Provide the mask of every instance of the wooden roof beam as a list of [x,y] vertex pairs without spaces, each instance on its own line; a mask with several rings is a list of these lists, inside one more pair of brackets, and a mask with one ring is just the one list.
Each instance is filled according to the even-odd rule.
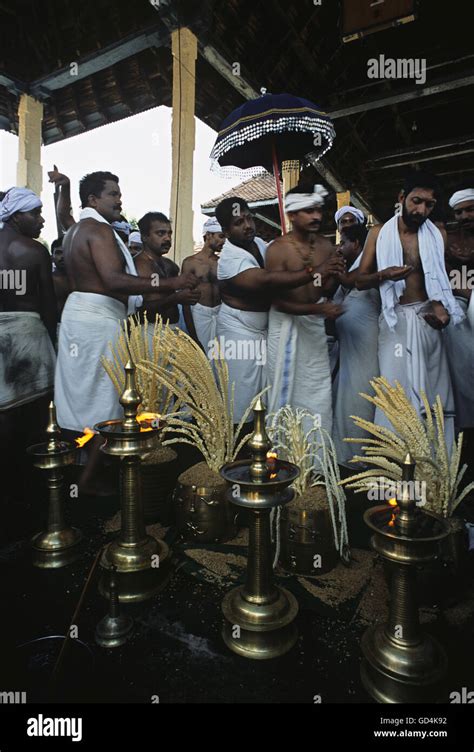
[[329,116],[333,119],[337,119],[358,113],[382,108],[438,94],[440,93],[474,85],[474,74],[458,78],[439,82],[429,86],[416,86],[409,91],[396,94],[378,99],[370,100],[339,109],[328,112]]
[[[129,57],[136,55],[140,52],[151,47],[157,47],[169,44],[169,34],[166,28],[153,27],[136,35],[132,35],[102,49],[92,53],[50,74],[33,82],[29,87],[29,93],[39,99],[48,98],[54,90],[63,88],[103,70],[107,69]],[[77,62],[77,74],[72,75],[71,64]]]

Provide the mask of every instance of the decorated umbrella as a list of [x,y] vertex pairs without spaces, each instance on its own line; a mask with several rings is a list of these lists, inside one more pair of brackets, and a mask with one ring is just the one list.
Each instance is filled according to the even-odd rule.
[[225,175],[235,174],[237,170],[241,174],[255,175],[265,170],[273,172],[276,184],[282,229],[285,233],[284,211],[280,183],[281,164],[286,161],[298,160],[308,153],[315,152],[318,158],[322,157],[332,146],[336,134],[330,117],[309,100],[288,94],[273,95],[266,94],[247,102],[235,110],[223,121],[211,154],[214,169]]

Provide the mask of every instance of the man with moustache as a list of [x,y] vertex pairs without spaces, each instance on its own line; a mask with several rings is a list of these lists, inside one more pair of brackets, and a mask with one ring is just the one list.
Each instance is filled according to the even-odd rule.
[[340,208],[335,214],[335,222],[338,230],[341,234],[346,229],[350,227],[359,225],[364,226],[365,224],[365,216],[362,211],[354,207],[348,205]]
[[339,281],[339,275],[345,271],[345,264],[341,254],[336,254],[331,242],[320,234],[323,214],[324,199],[328,194],[322,185],[315,185],[311,191],[302,186],[289,190],[285,198],[285,210],[292,224],[292,231],[273,242],[267,251],[266,268],[270,271],[289,272],[305,266],[313,269],[326,268],[326,273],[315,280],[310,280],[298,289],[282,290],[274,298],[269,317],[268,340],[268,382],[271,386],[269,408],[272,413],[285,405],[306,410],[318,417],[321,427],[330,433],[332,429],[332,398],[331,375],[325,325],[325,319],[336,320],[343,312],[342,307],[325,299],[336,291]]
[[[444,340],[441,332],[450,322],[456,326],[465,318],[452,293],[444,258],[447,236],[429,218],[436,206],[440,196],[440,189],[436,178],[428,173],[415,172],[407,178],[399,198],[402,210],[386,223],[373,228],[368,237],[359,269],[356,285],[359,291],[379,287],[382,310],[379,323],[379,356],[380,374],[392,383],[398,380],[421,417],[425,414],[420,392],[426,392],[429,403],[433,404],[439,394],[443,405],[447,442],[450,447],[454,439],[454,401]],[[390,423],[380,409],[376,409],[375,420],[377,424],[391,428]]]
[[456,405],[456,427],[464,433],[463,453],[465,461],[471,462],[474,444],[474,298],[472,291],[474,284],[474,188],[469,187],[455,192],[449,202],[451,208],[457,221],[457,227],[453,232],[448,234],[448,246],[446,257],[452,289],[458,304],[466,315],[465,320],[457,327],[450,326],[446,330],[446,342]]
[[189,333],[197,343],[201,345],[207,354],[216,335],[217,317],[220,307],[220,294],[217,276],[217,268],[218,258],[226,239],[221,227],[215,218],[210,218],[205,222],[203,227],[204,245],[201,251],[184,259],[182,266],[182,271],[193,272],[199,280],[197,291],[201,293],[200,299],[194,306],[184,305],[183,312],[185,323]]
[[[268,312],[274,298],[279,297],[286,291],[310,285],[332,271],[332,264],[326,259],[313,266],[301,256],[292,268],[275,270],[266,266],[266,244],[256,236],[254,219],[246,202],[239,197],[229,197],[221,202],[216,209],[216,218],[227,237],[218,262],[218,277],[220,284],[222,302],[217,321],[217,337],[220,349],[224,353],[229,369],[229,386],[234,385],[234,423],[239,422],[252,400],[266,385],[266,377]],[[248,421],[253,420],[250,414]]]
[[[141,276],[148,276],[159,275],[160,286],[156,288],[153,295],[144,295],[141,316],[145,316],[150,324],[154,325],[157,316],[175,328],[179,325],[179,311],[178,304],[193,305],[200,299],[200,293],[196,288],[190,289],[179,289],[177,284],[174,289],[165,290],[161,280],[181,280],[179,268],[171,259],[164,258],[171,248],[172,232],[171,223],[165,215],[159,212],[149,212],[142,217],[138,223],[143,245],[143,250],[135,259],[136,269]],[[183,276],[189,275],[197,283],[196,275],[187,269]],[[148,326],[149,337],[153,334],[153,326]]]
[[[101,356],[109,356],[109,342],[115,342],[120,332],[121,321],[141,307],[143,294],[155,292],[159,288],[161,293],[192,286],[196,281],[192,274],[168,279],[149,275],[139,276],[127,246],[111,226],[113,222],[120,221],[122,205],[118,177],[109,172],[94,172],[81,179],[79,189],[82,206],[79,222],[71,227],[64,239],[64,258],[71,291],[64,307],[60,326],[55,384],[55,397],[59,425],[66,429],[82,433],[84,429],[104,420],[121,417],[123,413],[116,390],[102,366]],[[107,493],[94,478],[100,456],[99,450],[102,440],[97,438],[88,444],[90,448],[89,461],[79,482],[82,493]]]

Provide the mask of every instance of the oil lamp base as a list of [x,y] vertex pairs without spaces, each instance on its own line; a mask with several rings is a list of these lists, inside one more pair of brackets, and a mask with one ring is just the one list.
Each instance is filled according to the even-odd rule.
[[270,602],[253,602],[245,598],[243,585],[229,592],[224,598],[222,604],[222,609],[225,619],[222,634],[225,644],[234,652],[242,656],[256,660],[263,660],[275,658],[286,654],[296,643],[298,635],[294,621],[298,612],[298,604],[296,598],[289,592],[283,588],[275,587],[275,598]]
[[447,670],[447,658],[443,649],[437,641],[429,635],[421,634],[419,641],[414,644],[408,644],[393,638],[387,634],[385,625],[377,625],[368,629],[362,639],[361,645],[364,659],[361,665],[361,680],[367,692],[379,703],[419,703],[436,702],[442,694],[443,679]]
[[149,599],[161,591],[167,584],[171,576],[171,553],[167,544],[147,536],[135,544],[127,544],[121,541],[112,541],[101,556],[100,565],[103,571],[99,584],[99,591],[105,598],[110,599],[110,576],[111,566],[115,564],[119,602],[128,603],[140,602]]
[[114,648],[123,645],[129,638],[133,631],[134,623],[132,618],[125,615],[121,615],[114,617],[107,615],[99,623],[96,628],[95,635],[96,643],[100,646],[106,648]]
[[83,537],[81,532],[75,528],[66,528],[62,530],[51,532],[42,532],[36,535],[32,540],[32,561],[33,565],[39,568],[60,568],[66,566],[76,560],[82,554],[79,545]]

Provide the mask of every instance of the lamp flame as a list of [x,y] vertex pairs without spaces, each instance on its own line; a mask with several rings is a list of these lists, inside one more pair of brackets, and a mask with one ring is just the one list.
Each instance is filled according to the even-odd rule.
[[88,427],[85,427],[83,431],[83,435],[75,439],[75,442],[78,448],[81,448],[87,443],[98,433],[94,431]]

